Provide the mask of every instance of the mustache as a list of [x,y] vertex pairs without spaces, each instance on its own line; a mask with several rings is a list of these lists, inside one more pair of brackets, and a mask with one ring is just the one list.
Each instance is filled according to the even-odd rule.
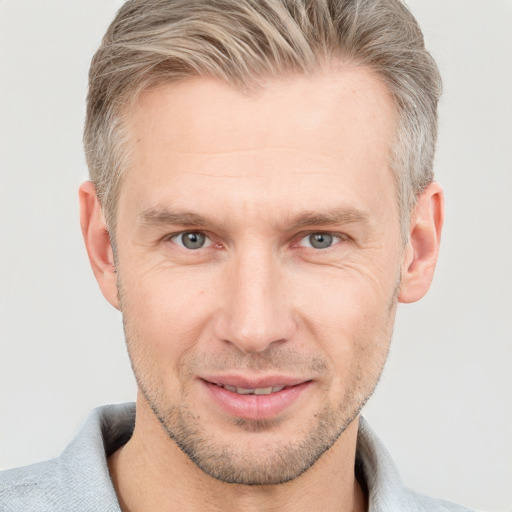
[[253,353],[242,353],[236,350],[220,353],[195,354],[185,358],[182,362],[180,370],[189,373],[195,373],[199,367],[202,371],[215,372],[249,372],[258,373],[262,372],[271,373],[289,373],[294,375],[298,373],[312,375],[325,374],[329,366],[326,360],[318,355],[300,353],[296,351],[282,348],[269,348],[263,352]]

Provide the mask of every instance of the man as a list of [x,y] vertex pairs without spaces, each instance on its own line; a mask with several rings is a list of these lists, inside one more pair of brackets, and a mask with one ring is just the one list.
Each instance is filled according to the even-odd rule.
[[422,496],[402,487],[389,457],[359,413],[379,380],[389,347],[397,303],[418,301],[429,289],[437,257],[443,220],[443,194],[432,173],[440,79],[414,18],[399,0],[363,1],[146,0],[126,2],[113,22],[92,62],[84,143],[91,179],[80,187],[82,231],[94,274],[107,301],[122,311],[127,345],[139,389],[136,406],[107,407],[94,412],[77,438],[57,460],[4,473],[0,489],[2,506],[7,510],[317,510],[321,511],[462,510],[457,506]]

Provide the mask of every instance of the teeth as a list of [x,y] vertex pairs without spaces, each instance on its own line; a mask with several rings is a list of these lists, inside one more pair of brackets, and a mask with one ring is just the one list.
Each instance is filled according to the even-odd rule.
[[246,394],[253,394],[255,393],[255,389],[251,389],[238,387],[236,389],[236,393],[245,395]]
[[277,392],[281,391],[286,386],[279,386],[263,388],[245,388],[232,386],[224,384],[217,384],[221,387],[223,387],[229,391],[244,395],[252,394],[259,395],[266,395]]
[[271,387],[267,387],[269,388],[258,388],[254,390],[254,394],[257,395],[267,395],[271,393],[273,388]]

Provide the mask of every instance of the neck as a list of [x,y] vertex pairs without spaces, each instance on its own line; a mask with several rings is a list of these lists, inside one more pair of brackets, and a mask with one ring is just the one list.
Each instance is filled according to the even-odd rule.
[[292,511],[297,512],[314,510],[348,512],[362,512],[367,510],[366,497],[355,476],[354,469],[358,419],[354,420],[331,448],[311,468],[294,480],[279,485],[252,486],[226,483],[215,479],[205,473],[192,462],[167,435],[153,415],[139,401],[137,405],[137,417],[133,436],[127,444],[112,455],[108,460],[111,477],[123,512],[141,512],[206,511],[210,512],[243,510],[249,512]]

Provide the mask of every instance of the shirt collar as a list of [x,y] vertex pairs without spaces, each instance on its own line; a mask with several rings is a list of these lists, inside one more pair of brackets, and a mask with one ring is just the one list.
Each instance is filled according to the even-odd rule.
[[[127,403],[99,407],[92,412],[79,433],[60,456],[67,469],[67,481],[75,487],[76,492],[89,496],[103,505],[103,510],[120,511],[115,491],[108,470],[107,458],[129,440],[133,432],[135,421],[135,403]],[[397,512],[403,509],[398,505],[408,501],[397,469],[385,447],[372,430],[364,418],[360,416],[357,444],[356,459],[358,467],[360,467],[369,496],[369,512],[387,512],[391,510]]]

